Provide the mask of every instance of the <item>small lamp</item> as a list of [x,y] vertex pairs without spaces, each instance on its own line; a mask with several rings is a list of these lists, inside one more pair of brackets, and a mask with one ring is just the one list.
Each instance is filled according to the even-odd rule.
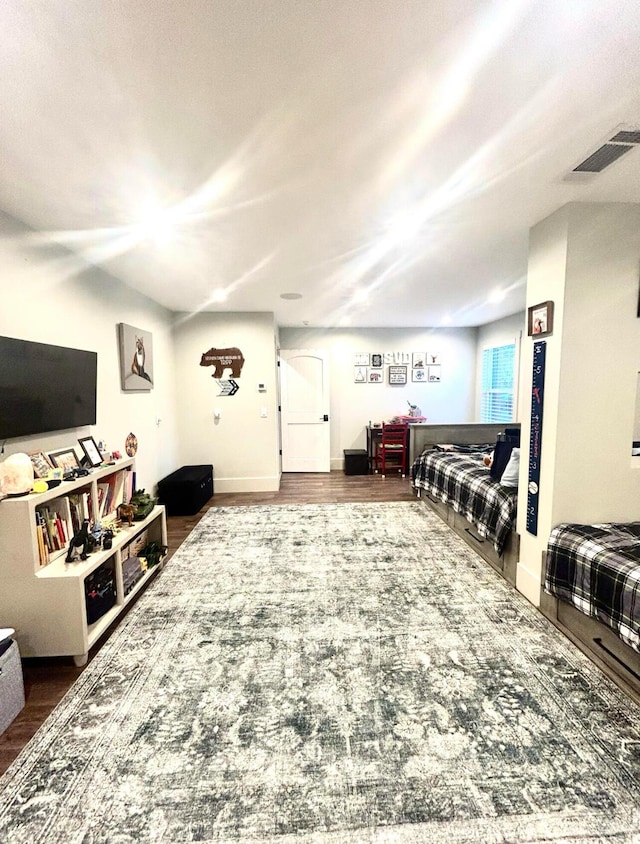
[[17,453],[7,457],[5,461],[0,464],[0,492],[7,496],[18,496],[25,495],[31,492],[34,482],[34,472],[33,465],[28,455],[24,453]]

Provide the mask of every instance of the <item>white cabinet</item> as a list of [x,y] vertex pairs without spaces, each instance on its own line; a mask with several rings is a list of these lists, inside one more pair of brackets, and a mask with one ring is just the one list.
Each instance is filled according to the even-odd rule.
[[[77,665],[86,663],[89,650],[161,566],[148,569],[132,587],[130,577],[123,577],[123,565],[139,546],[151,540],[165,546],[167,542],[165,509],[157,505],[147,517],[117,531],[110,550],[96,549],[83,560],[66,563],[68,540],[73,533],[73,521],[84,516],[94,520],[96,513],[104,528],[115,523],[117,506],[131,493],[134,459],[124,459],[111,466],[95,469],[87,476],[60,485],[43,493],[0,500],[0,619],[3,625],[15,628],[21,655],[25,657],[72,655]],[[85,579],[102,567],[111,568],[115,584],[115,604],[91,625],[87,623]],[[46,530],[50,552],[43,549],[43,534]]]

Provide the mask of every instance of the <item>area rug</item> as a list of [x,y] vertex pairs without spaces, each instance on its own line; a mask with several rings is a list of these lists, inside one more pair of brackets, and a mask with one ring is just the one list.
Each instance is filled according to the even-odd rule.
[[212,508],[121,624],[0,782],[0,842],[119,844],[126,842],[316,842],[322,844],[369,842],[456,844],[463,842],[640,842],[640,710],[420,502]]

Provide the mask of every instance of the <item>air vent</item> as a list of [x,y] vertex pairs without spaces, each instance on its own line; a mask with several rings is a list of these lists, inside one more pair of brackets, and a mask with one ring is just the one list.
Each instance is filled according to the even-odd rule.
[[610,139],[610,142],[633,144],[640,144],[640,130],[624,130],[619,132]]
[[600,173],[640,143],[640,129],[627,127],[620,125],[608,139],[595,151],[579,164],[565,177],[565,181],[587,180],[589,176]]
[[576,167],[573,172],[586,172],[599,173],[633,148],[629,145],[607,143],[602,146]]

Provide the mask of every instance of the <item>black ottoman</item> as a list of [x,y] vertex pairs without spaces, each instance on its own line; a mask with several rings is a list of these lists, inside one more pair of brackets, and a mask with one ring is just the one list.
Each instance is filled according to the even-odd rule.
[[365,475],[369,473],[369,461],[367,451],[363,449],[361,450],[344,450],[344,469],[345,475]]
[[192,515],[198,512],[205,503],[209,501],[213,494],[213,465],[191,465],[182,467],[158,482],[158,492],[159,502],[165,505],[168,516],[177,516]]

